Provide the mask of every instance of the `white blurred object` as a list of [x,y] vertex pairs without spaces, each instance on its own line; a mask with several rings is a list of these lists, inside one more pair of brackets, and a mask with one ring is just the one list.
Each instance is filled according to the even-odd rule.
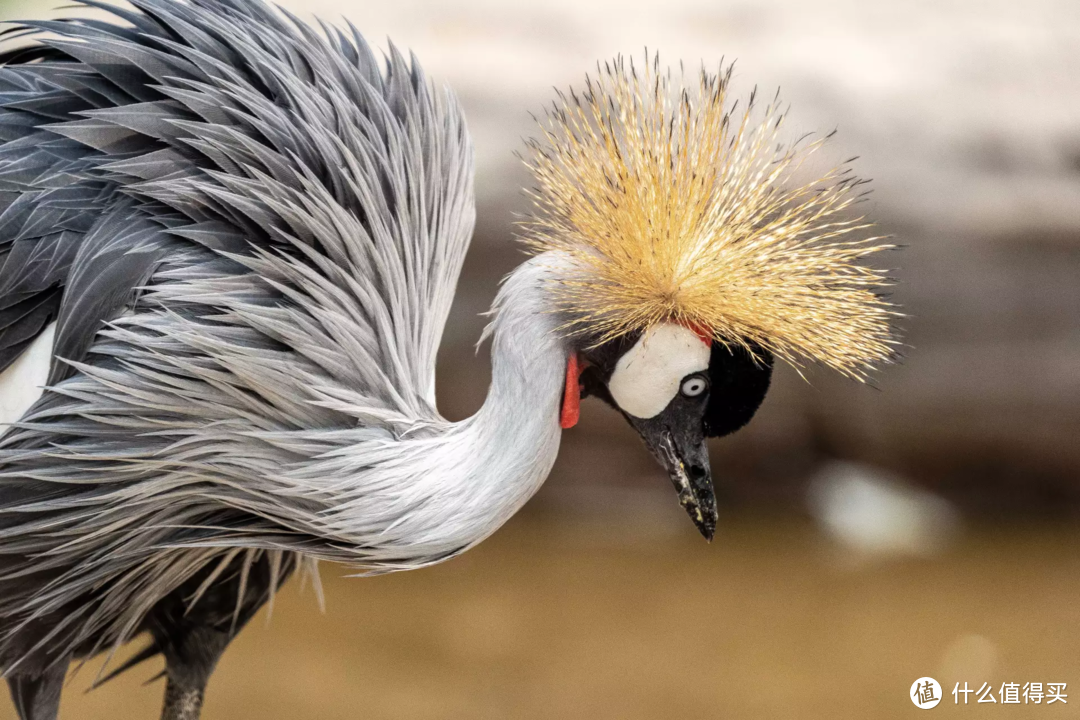
[[830,535],[847,548],[866,556],[897,556],[928,555],[942,550],[957,534],[959,527],[959,515],[947,501],[927,491],[913,487],[902,479],[873,466],[849,462],[829,462],[811,481],[808,498],[812,514]]

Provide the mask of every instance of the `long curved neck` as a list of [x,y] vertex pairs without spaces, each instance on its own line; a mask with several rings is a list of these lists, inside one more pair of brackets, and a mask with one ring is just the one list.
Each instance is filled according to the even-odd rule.
[[[558,321],[545,297],[545,276],[552,272],[552,259],[541,256],[524,263],[504,282],[493,309],[493,320],[486,333],[492,340],[492,384],[483,407],[469,419],[387,442],[384,437],[355,447],[341,462],[362,462],[363,471],[349,473],[352,494],[361,500],[336,506],[329,521],[342,532],[340,546],[360,548],[363,562],[401,570],[444,560],[478,543],[504,524],[541,486],[556,459],[561,433],[559,415],[568,351],[566,342],[557,330]],[[325,466],[316,469],[322,477],[333,472]]]
[[558,321],[544,295],[545,277],[551,270],[542,257],[532,259],[518,268],[504,283],[493,307],[494,318],[485,335],[492,337],[492,381],[484,406],[461,425],[474,435],[475,449],[494,464],[483,474],[492,481],[499,480],[504,484],[529,485],[540,470],[545,478],[557,452],[560,430],[558,421],[563,391],[568,352],[566,341],[557,330]]
[[568,353],[566,341],[557,330],[558,321],[545,294],[546,277],[551,271],[551,260],[542,256],[524,263],[504,282],[493,308],[493,320],[485,334],[491,337],[492,381],[485,403],[475,415],[459,424],[451,435],[475,456],[476,462],[471,464],[472,476],[466,480],[470,490],[481,492],[486,506],[475,519],[490,526],[476,540],[481,539],[504,523],[537,491],[549,473],[557,455],[561,433],[559,418]]

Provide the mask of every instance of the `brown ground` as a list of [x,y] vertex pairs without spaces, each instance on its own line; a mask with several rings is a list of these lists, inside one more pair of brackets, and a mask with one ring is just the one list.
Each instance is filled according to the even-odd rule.
[[[544,520],[534,515],[517,520],[481,547],[439,568],[372,579],[344,579],[339,568],[323,568],[329,608],[320,616],[309,589],[301,594],[296,583],[283,590],[270,625],[258,619],[236,642],[213,679],[205,719],[428,720],[494,718],[680,719],[687,718],[901,718],[920,712],[905,698],[910,684],[921,675],[934,675],[947,690],[936,715],[1021,718],[1080,717],[1080,532],[1073,529],[1022,528],[971,531],[954,549],[935,560],[906,560],[868,566],[854,564],[800,521],[730,520],[711,547],[688,535],[656,533],[626,543],[634,528]],[[94,673],[90,668],[75,677],[66,694],[63,715],[67,720],[157,718],[162,685],[141,686],[157,669],[145,668],[90,694],[83,693]],[[1030,681],[1067,682],[1076,696],[1065,706],[952,705],[952,685]],[[14,717],[5,701],[0,718]]]

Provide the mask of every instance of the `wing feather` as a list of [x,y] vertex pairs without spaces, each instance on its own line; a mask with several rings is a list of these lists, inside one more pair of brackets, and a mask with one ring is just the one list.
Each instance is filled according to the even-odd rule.
[[[50,389],[0,443],[0,665],[38,651],[62,654],[121,641],[135,631],[149,606],[239,546],[343,553],[345,540],[317,536],[338,480],[323,488],[267,489],[269,473],[367,441],[373,445],[444,422],[435,410],[434,361],[474,222],[471,145],[460,109],[450,94],[434,89],[416,63],[393,48],[381,64],[356,30],[317,32],[255,0],[131,0],[132,9],[86,0],[119,20],[32,23],[6,37],[35,43],[0,54],[0,370],[9,365],[50,322],[57,321]],[[47,635],[20,646],[20,631],[65,609]],[[309,523],[291,522],[286,509],[304,513]]]
[[[360,378],[346,372],[361,394],[406,416],[434,417],[434,360],[472,228],[471,151],[461,115],[451,97],[432,90],[418,64],[392,47],[382,70],[361,35],[324,27],[324,34],[254,2],[190,3],[140,0],[131,11],[92,1],[128,25],[97,20],[45,21],[24,24],[28,30],[52,33],[38,38],[41,54],[8,54],[0,79],[0,138],[0,185],[13,199],[0,217],[0,243],[10,244],[6,273],[20,276],[40,294],[62,288],[57,355],[82,362],[96,331],[130,306],[136,289],[158,268],[170,243],[150,227],[167,217],[171,237],[250,256],[261,246],[308,258],[307,265],[346,291],[363,311],[352,314],[348,331],[362,339],[371,356]],[[57,244],[45,238],[58,227],[71,228],[52,266],[67,273],[42,273],[18,262],[30,250],[17,244]],[[45,192],[53,187],[74,188],[67,196]],[[330,259],[331,272],[312,255]],[[346,331],[322,328],[329,337]],[[54,370],[53,381],[70,371]]]

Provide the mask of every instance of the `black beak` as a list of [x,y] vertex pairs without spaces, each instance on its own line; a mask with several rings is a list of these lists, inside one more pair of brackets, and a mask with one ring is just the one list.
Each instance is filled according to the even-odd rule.
[[678,494],[679,502],[704,538],[711,542],[714,535],[718,517],[716,499],[711,476],[708,449],[704,435],[700,414],[679,412],[676,408],[669,408],[655,418],[641,419],[628,416],[630,423],[640,434],[649,450],[666,470]]

